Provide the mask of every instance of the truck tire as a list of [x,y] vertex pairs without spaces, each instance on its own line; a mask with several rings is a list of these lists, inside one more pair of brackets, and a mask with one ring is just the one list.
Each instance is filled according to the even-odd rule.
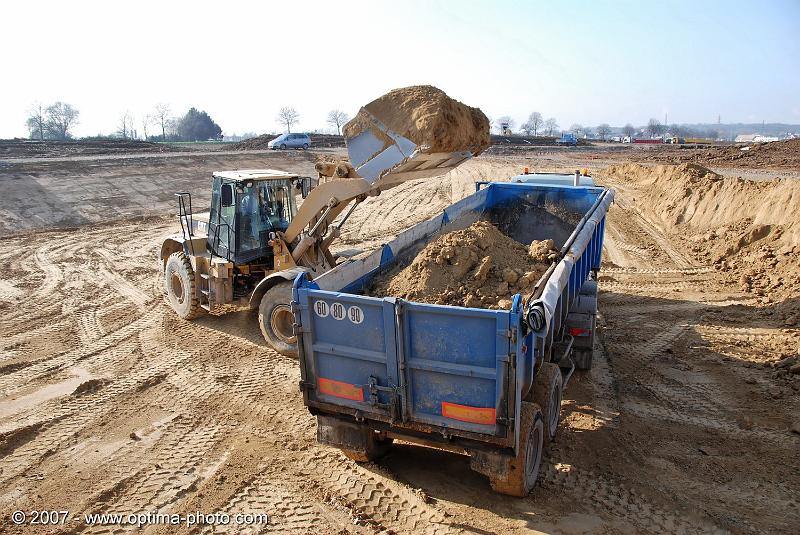
[[533,389],[533,401],[542,408],[543,416],[543,424],[545,441],[548,442],[555,440],[560,420],[560,411],[561,407],[563,379],[559,366],[553,363],[543,363],[540,369],[537,373]]
[[512,496],[521,497],[527,496],[537,482],[541,463],[544,443],[544,429],[541,409],[535,403],[522,402],[521,417],[520,443],[517,455],[511,459],[505,477],[490,476],[490,483],[493,490],[500,493]]
[[367,446],[363,449],[350,449],[340,448],[343,454],[350,459],[356,462],[369,462],[374,461],[384,456],[389,453],[393,441],[391,438],[379,439],[371,432],[367,441]]
[[577,349],[573,351],[572,359],[575,364],[576,369],[581,370],[590,370],[592,366],[593,354],[593,350],[589,349]]
[[179,251],[171,254],[168,258],[165,266],[164,279],[166,299],[181,319],[191,320],[203,314],[205,310],[201,307],[196,291],[195,276],[191,263],[184,253]]
[[265,292],[261,300],[258,311],[258,321],[263,336],[270,346],[278,352],[284,355],[297,358],[297,339],[293,332],[294,317],[291,311],[290,305],[292,298],[291,280],[277,284]]

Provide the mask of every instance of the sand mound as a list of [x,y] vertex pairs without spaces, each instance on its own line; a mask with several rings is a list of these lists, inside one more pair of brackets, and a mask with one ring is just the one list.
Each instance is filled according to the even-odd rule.
[[696,164],[648,167],[634,164],[627,164],[607,169],[606,174],[631,183],[640,188],[641,193],[636,196],[636,207],[649,219],[658,223],[669,233],[678,234],[685,239],[687,249],[701,261],[713,264],[719,269],[735,276],[742,290],[773,298],[800,294],[800,181],[788,179],[756,181],[725,177]]
[[351,138],[368,129],[372,130],[378,138],[385,139],[384,135],[373,128],[370,114],[383,123],[386,127],[424,147],[425,152],[449,152],[463,150],[471,150],[477,153],[488,147],[490,143],[488,119],[480,109],[467,106],[449,97],[442,91],[432,86],[412,86],[393,90],[363,107],[353,119],[344,126],[345,137]]
[[536,241],[527,247],[503,234],[489,222],[477,221],[468,228],[442,235],[422,249],[406,268],[399,267],[378,279],[369,293],[374,296],[395,296],[426,303],[498,309],[510,309],[512,294],[526,291],[539,279],[557,253],[553,248],[552,240]]

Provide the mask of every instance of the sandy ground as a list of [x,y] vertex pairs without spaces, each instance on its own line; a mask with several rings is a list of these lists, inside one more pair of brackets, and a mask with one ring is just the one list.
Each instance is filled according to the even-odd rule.
[[[3,235],[22,229],[27,234],[0,239],[0,533],[125,533],[135,526],[89,526],[82,515],[89,512],[268,513],[270,524],[184,528],[149,526],[146,532],[413,533],[793,533],[800,524],[800,450],[798,379],[777,380],[770,362],[798,349],[800,330],[791,326],[685,253],[685,236],[668,234],[637,210],[635,185],[619,183],[618,201],[609,212],[600,300],[601,324],[592,371],[572,379],[563,402],[563,428],[544,461],[542,484],[525,500],[493,494],[485,478],[471,471],[466,457],[400,443],[380,464],[359,465],[315,441],[315,421],[301,403],[298,363],[265,348],[254,319],[245,312],[187,322],[178,319],[162,301],[156,256],[162,237],[179,226],[169,217],[172,191],[193,189],[198,203],[207,202],[207,179],[211,169],[264,165],[300,172],[314,163],[303,156],[245,154],[20,164],[0,170]],[[365,202],[348,222],[342,245],[372,248],[474,190],[473,181],[506,177],[526,165],[570,169],[588,164],[578,159],[533,156],[487,157],[470,162],[441,181],[414,187],[409,183]],[[43,213],[34,199],[19,199],[10,184],[32,184],[49,206],[61,207],[52,221],[62,223],[74,210],[82,215],[67,228],[43,231],[24,214]],[[9,512],[43,510],[69,510],[67,524],[56,526],[13,526]]]

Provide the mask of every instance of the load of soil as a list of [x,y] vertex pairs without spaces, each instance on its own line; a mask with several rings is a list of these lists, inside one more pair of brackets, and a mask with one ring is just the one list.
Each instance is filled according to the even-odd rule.
[[512,296],[530,289],[541,277],[557,254],[552,240],[534,241],[528,247],[503,234],[498,228],[486,221],[480,220],[465,229],[451,232],[440,236],[425,246],[406,267],[400,266],[378,278],[368,293],[373,296],[394,296],[425,303],[496,309],[510,309]]
[[407,87],[393,90],[363,107],[353,119],[345,125],[343,130],[346,138],[351,139],[366,130],[372,131],[375,136],[386,141],[387,146],[393,142],[382,132],[375,129],[372,117],[377,119],[390,130],[416,143],[423,151],[428,153],[470,150],[476,154],[487,148],[490,143],[489,131],[490,127],[488,117],[479,109],[468,106],[447,96],[444,92],[437,88],[425,85]]
[[656,222],[668,232],[683,237],[687,248],[701,262],[712,265],[738,283],[741,289],[771,301],[800,295],[800,187],[800,181],[789,179],[755,181],[722,176],[698,164],[646,167],[634,163],[607,168],[606,174],[630,182],[642,190],[636,199],[637,208],[651,220]]

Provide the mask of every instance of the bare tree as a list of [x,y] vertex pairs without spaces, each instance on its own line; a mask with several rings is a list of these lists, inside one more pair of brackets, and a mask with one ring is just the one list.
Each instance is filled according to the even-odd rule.
[[554,133],[558,130],[559,126],[555,118],[548,118],[545,123],[545,129],[550,136],[554,135]]
[[31,106],[28,112],[29,116],[26,122],[28,128],[32,139],[35,137],[42,141],[44,140],[47,127],[45,112],[41,103],[38,102]]
[[512,135],[512,130],[515,124],[514,120],[509,116],[502,116],[496,120],[497,125],[501,135]]
[[577,123],[575,123],[571,125],[569,130],[573,133],[578,137],[580,137],[584,135],[585,134],[585,130],[583,126]]
[[148,139],[148,134],[147,130],[148,126],[153,123],[153,116],[148,114],[144,114],[141,118],[144,138],[146,142]]
[[648,133],[653,137],[660,135],[663,131],[663,126],[656,118],[651,118],[648,122],[647,129]]
[[612,131],[610,125],[606,123],[605,123],[598,125],[596,129],[598,135],[600,136],[601,140],[605,140],[609,135]]
[[623,134],[627,137],[632,137],[636,130],[635,129],[630,123],[627,123],[623,128],[622,130]]
[[286,106],[281,108],[277,116],[277,121],[286,126],[287,132],[291,133],[291,127],[299,121],[300,115],[293,107],[288,107]]
[[329,112],[327,118],[327,123],[337,127],[337,135],[341,135],[341,127],[349,121],[349,116],[344,112],[338,109],[334,109]]
[[55,139],[64,140],[70,138],[70,130],[78,121],[79,111],[69,104],[59,101],[46,108],[46,128],[50,136]]
[[532,112],[527,120],[521,127],[529,136],[531,133],[535,136],[537,135],[539,130],[543,127],[544,121],[542,115],[538,112]]
[[169,105],[164,103],[160,103],[155,106],[155,112],[154,118],[157,123],[160,124],[162,131],[162,141],[166,141],[166,137],[167,124],[169,120],[171,111]]
[[120,115],[117,130],[117,134],[123,139],[129,139],[132,133],[133,120],[130,112],[127,110]]

